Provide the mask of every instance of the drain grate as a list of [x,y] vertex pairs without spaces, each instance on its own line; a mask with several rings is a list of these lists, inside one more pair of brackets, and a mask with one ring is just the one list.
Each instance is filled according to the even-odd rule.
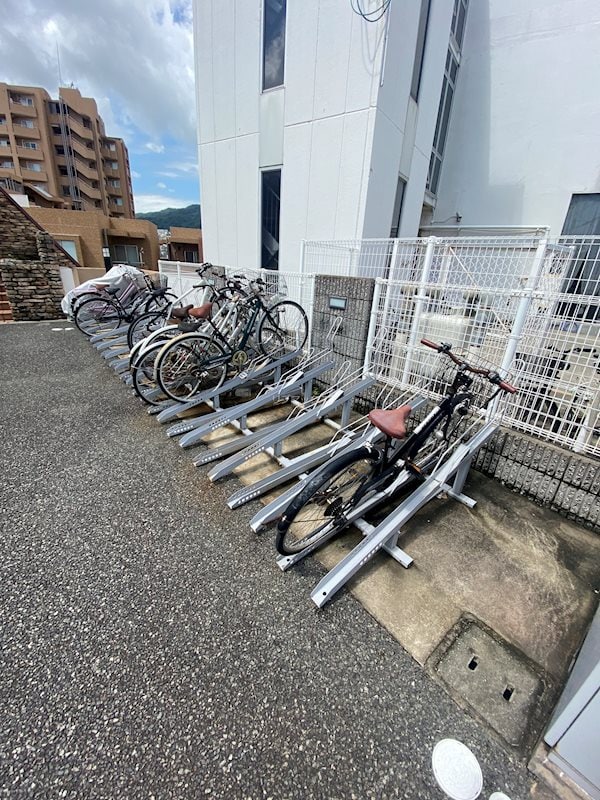
[[533,664],[522,654],[485,630],[472,619],[465,618],[460,621],[457,635],[438,660],[434,670],[450,689],[464,700],[510,745],[524,752],[528,743],[534,736],[549,702],[546,683]]

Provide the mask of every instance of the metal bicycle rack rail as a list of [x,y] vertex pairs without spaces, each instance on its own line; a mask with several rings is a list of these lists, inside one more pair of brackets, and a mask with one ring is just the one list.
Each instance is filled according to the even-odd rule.
[[[360,530],[365,538],[328,573],[311,592],[311,598],[318,607],[322,607],[363,567],[382,549],[407,569],[414,560],[396,544],[402,533],[402,527],[425,505],[442,492],[472,508],[476,505],[476,501],[463,494],[464,485],[473,459],[479,450],[497,430],[498,424],[494,422],[487,422],[466,441],[459,440],[450,456],[431,471],[423,481],[381,522],[374,527],[364,518],[368,512],[394,493],[410,480],[406,471],[402,471],[394,482],[384,490],[368,497],[347,515],[349,522]],[[308,547],[293,556],[280,556],[277,560],[278,565],[284,572],[329,540],[327,536],[316,545]],[[258,514],[252,521],[252,527],[256,530],[274,517],[274,508],[261,518]],[[294,491],[288,496],[286,506],[299,488],[293,486]]]

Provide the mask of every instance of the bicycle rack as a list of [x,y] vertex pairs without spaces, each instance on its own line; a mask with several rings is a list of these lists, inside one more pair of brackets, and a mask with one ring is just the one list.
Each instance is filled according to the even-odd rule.
[[167,434],[173,436],[185,433],[179,443],[181,447],[186,448],[198,442],[209,433],[213,432],[228,424],[239,424],[240,429],[246,428],[247,416],[266,407],[283,401],[287,401],[293,397],[299,395],[303,397],[303,402],[307,404],[312,396],[313,380],[334,366],[334,361],[329,361],[316,366],[311,370],[296,369],[291,371],[274,385],[269,385],[263,388],[256,397],[244,403],[238,404],[226,410],[217,409],[212,413],[192,421],[185,420],[168,429]]
[[[298,477],[299,481],[257,512],[251,520],[250,525],[253,531],[257,532],[280,517],[287,506],[313,476],[316,469],[333,457],[370,443],[375,443],[383,438],[383,434],[368,421],[367,417],[363,417],[335,434],[329,443],[290,460],[290,464],[272,475],[266,477],[250,486],[243,487],[232,495],[227,502],[230,508],[234,508],[241,504],[238,500],[238,494],[243,496],[246,492],[251,492],[250,501],[294,477]],[[425,398],[418,396],[409,401],[413,411],[417,411],[427,402]],[[399,403],[377,403],[378,407],[388,408]]]
[[[363,533],[364,539],[325,576],[311,592],[311,598],[318,607],[322,607],[382,548],[406,568],[412,563],[412,558],[397,546],[397,542],[402,533],[402,528],[420,509],[441,492],[473,508],[477,502],[461,493],[473,459],[479,450],[497,430],[498,426],[495,422],[486,422],[468,441],[459,443],[447,460],[435,467],[422,483],[381,522],[376,526],[370,525],[363,516],[384,498],[392,494],[411,479],[406,471],[401,472],[394,484],[383,491],[369,497],[349,514],[348,520]],[[277,559],[278,566],[283,570],[290,568],[323,544],[326,539],[292,556],[282,556]]]
[[[174,420],[179,414],[206,403],[219,403],[219,398],[225,394],[248,384],[261,382],[263,378],[273,372],[274,381],[280,381],[282,373],[282,367],[300,355],[300,351],[292,351],[275,360],[262,356],[250,362],[247,368],[219,386],[200,393],[187,402],[180,402],[168,400],[158,406],[148,409],[149,414],[156,415],[159,422],[164,423]],[[220,409],[220,404],[215,407]]]
[[[338,429],[348,424],[353,402],[356,396],[370,387],[375,383],[375,377],[368,377],[356,380],[357,372],[343,379],[338,379],[331,388],[305,406],[300,404],[285,421],[278,423],[255,442],[228,458],[221,464],[214,467],[209,471],[208,476],[211,481],[215,481],[231,473],[234,469],[262,452],[268,453],[284,467],[290,465],[290,460],[282,455],[283,442],[288,437],[319,421],[326,419],[329,424]],[[333,411],[337,411],[341,406],[341,420],[339,424],[327,419]],[[201,456],[194,461],[195,466],[206,463]],[[243,429],[243,435],[248,435]]]

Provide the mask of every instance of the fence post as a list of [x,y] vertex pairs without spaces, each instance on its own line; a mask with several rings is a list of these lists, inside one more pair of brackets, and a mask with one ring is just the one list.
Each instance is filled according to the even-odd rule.
[[537,288],[544,264],[548,242],[543,238],[538,244],[530,272],[517,309],[501,366],[501,370],[509,370],[512,365],[518,344],[522,336],[533,298],[533,294]]
[[[368,377],[371,364],[371,355],[375,336],[380,298],[382,289],[385,279],[378,277],[375,280],[375,284],[372,301],[369,325],[366,342],[365,355],[363,363],[362,378]],[[385,324],[386,317],[384,309],[382,320],[382,324]]]
[[407,387],[410,370],[411,358],[419,337],[419,326],[425,302],[429,299],[427,294],[425,294],[425,289],[429,281],[435,248],[437,241],[437,237],[427,237],[427,244],[421,276],[418,291],[415,297],[415,304],[409,339],[407,346],[407,352],[401,380],[402,387]]

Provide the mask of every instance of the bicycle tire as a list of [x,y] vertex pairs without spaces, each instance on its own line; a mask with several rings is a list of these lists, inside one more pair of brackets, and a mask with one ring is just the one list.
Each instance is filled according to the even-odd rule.
[[156,358],[155,369],[155,380],[160,388],[169,398],[179,402],[184,402],[200,391],[217,388],[224,382],[227,372],[227,356],[224,349],[216,341],[200,334],[191,333],[179,336],[164,346]]
[[301,350],[308,339],[308,318],[302,306],[294,301],[285,300],[275,304],[267,309],[260,320],[257,332],[257,339],[260,350],[267,356],[274,358],[282,355],[286,352]]
[[122,313],[117,306],[108,299],[98,298],[91,298],[81,303],[77,308],[74,315],[74,322],[78,329],[87,336],[91,336],[97,331],[99,326],[106,331],[114,330],[119,327],[123,319]]
[[170,304],[178,300],[178,296],[168,290],[165,294],[155,297],[151,295],[144,303],[144,309],[143,313],[149,313],[153,311],[164,310],[166,311]]
[[163,394],[158,395],[152,398],[152,393],[158,388],[154,379],[155,363],[156,358],[165,343],[164,340],[159,340],[152,345],[132,364],[130,369],[132,377],[132,387],[136,395],[145,403],[149,405],[157,405],[163,402],[167,397]]
[[148,336],[149,334],[163,325],[166,319],[167,309],[159,311],[153,311],[143,314],[132,321],[129,326],[127,333],[127,341],[129,349],[132,350],[135,344]]
[[278,524],[276,538],[276,548],[281,555],[293,555],[302,551],[309,547],[314,548],[323,540],[328,540],[345,529],[349,523],[345,515],[362,497],[361,490],[376,472],[379,457],[377,452],[365,447],[361,447],[346,453],[342,454],[316,473],[315,475],[290,503]]

